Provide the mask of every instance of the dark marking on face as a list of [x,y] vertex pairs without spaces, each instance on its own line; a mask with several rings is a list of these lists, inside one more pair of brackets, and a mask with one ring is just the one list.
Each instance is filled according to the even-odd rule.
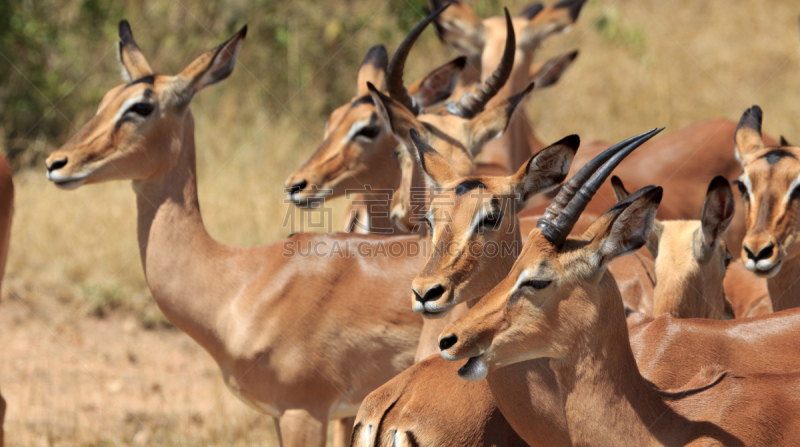
[[766,153],[760,157],[766,160],[771,166],[776,164],[783,158],[789,158],[796,159],[796,157],[791,153],[785,150],[781,149],[777,149]]
[[455,187],[455,191],[458,196],[461,196],[474,189],[479,188],[486,189],[485,184],[478,180],[471,179],[469,180],[465,180]]
[[127,88],[140,83],[144,83],[148,84],[153,85],[155,80],[155,75],[149,75],[140,78],[129,83],[124,87]]

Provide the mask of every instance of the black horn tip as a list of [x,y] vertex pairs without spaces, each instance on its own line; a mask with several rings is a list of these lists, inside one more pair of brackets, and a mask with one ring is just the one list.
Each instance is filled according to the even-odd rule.
[[245,24],[237,33],[238,36],[243,39],[246,37],[248,29],[248,25]]
[[386,70],[389,62],[388,58],[388,54],[386,48],[383,44],[377,44],[370,48],[362,61],[361,66],[370,65],[379,69]]
[[737,131],[742,128],[749,128],[755,130],[760,134],[761,130],[763,115],[762,109],[757,105],[753,105],[744,112],[737,126]]
[[791,147],[792,145],[788,141],[782,134],[780,137],[780,143],[781,147]]
[[562,0],[553,6],[559,8],[567,8],[569,12],[571,18],[573,22],[576,21],[583,7],[587,0]]

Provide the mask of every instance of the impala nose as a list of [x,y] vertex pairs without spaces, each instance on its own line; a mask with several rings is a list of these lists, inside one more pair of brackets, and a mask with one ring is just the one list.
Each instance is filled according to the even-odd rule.
[[412,290],[415,296],[415,300],[423,304],[430,301],[435,301],[443,295],[445,291],[444,287],[438,284],[425,291],[424,295],[420,295],[416,289],[412,287]]
[[451,334],[444,337],[439,340],[439,346],[440,350],[446,350],[450,348],[456,344],[458,340],[456,335],[455,334]]
[[68,160],[67,157],[65,157],[60,159],[54,160],[51,164],[47,164],[47,161],[46,163],[46,167],[48,171],[48,172],[52,172],[61,168],[67,165]]
[[757,263],[762,260],[770,259],[773,255],[774,249],[774,244],[771,242],[765,246],[761,248],[756,252],[755,252],[746,245],[743,246],[744,249],[748,258],[749,259]]
[[308,184],[309,183],[305,180],[301,180],[301,181],[294,183],[290,188],[290,194],[294,194],[303,190]]

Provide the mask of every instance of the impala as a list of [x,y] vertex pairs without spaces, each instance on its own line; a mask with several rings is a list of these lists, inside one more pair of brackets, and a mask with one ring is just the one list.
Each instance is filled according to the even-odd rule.
[[[656,282],[651,315],[658,316],[667,313],[678,318],[734,318],[733,309],[726,297],[723,285],[726,271],[733,258],[721,238],[728,229],[734,214],[734,200],[730,185],[724,177],[719,176],[714,178],[708,188],[702,214],[700,220],[654,220],[653,229],[646,244],[655,261]],[[618,203],[630,196],[619,177],[613,175],[611,180]]]
[[766,278],[773,309],[777,311],[800,306],[800,285],[796,285],[800,264],[797,221],[800,211],[799,201],[800,193],[800,148],[784,144],[777,146],[766,143],[761,135],[762,111],[757,105],[745,111],[739,123],[735,137],[736,155],[741,161],[743,172],[736,184],[741,194],[745,209],[747,233],[742,246],[742,259],[747,269],[761,277]]
[[[737,124],[727,120],[716,119],[697,122],[650,142],[622,163],[615,172],[636,188],[650,184],[660,184],[667,188],[658,212],[661,219],[695,219],[701,212],[705,199],[703,192],[712,178],[720,174],[730,181],[735,180],[741,173],[740,164],[731,150],[731,142]],[[457,0],[437,18],[435,23],[442,39],[470,61],[479,61],[480,76],[486,77],[497,64],[505,36],[501,17],[480,18],[464,1]],[[514,17],[514,29],[520,37],[514,67],[504,88],[496,96],[502,98],[526,88],[530,62],[542,38],[557,32],[565,32],[573,27],[585,0],[563,0],[551,6],[534,5],[519,17]],[[544,146],[534,133],[522,107],[510,124],[503,136],[487,144],[477,160],[505,167],[509,173]],[[728,247],[738,256],[745,232],[742,206],[737,206],[737,213],[725,237]],[[587,209],[589,213],[599,216],[615,203],[614,194],[610,184],[605,183]],[[585,142],[573,163],[571,175],[608,146],[607,142]],[[532,202],[529,209],[520,216],[540,216],[547,204]],[[435,9],[449,0],[430,0]],[[471,75],[465,71],[460,79],[467,83]],[[774,140],[765,136],[769,144],[775,144]]]
[[[387,76],[389,60],[384,45],[376,45],[370,49],[359,68],[357,76],[357,95],[348,102],[332,112],[325,126],[324,140],[310,158],[288,178],[285,184],[292,200],[300,205],[324,196],[328,199],[343,196],[350,191],[362,191],[367,187],[377,191],[354,199],[345,227],[347,231],[368,232],[387,232],[395,228],[389,212],[389,202],[385,199],[386,191],[396,188],[400,179],[400,170],[396,154],[397,143],[393,137],[386,132],[379,122],[374,105],[367,89],[367,82],[382,87]],[[408,90],[415,104],[427,108],[449,97],[467,60],[463,57],[459,57],[437,69],[412,84]],[[406,57],[413,43],[425,27],[418,27],[410,33],[398,49],[393,58]],[[413,227],[409,221],[401,222],[402,227]],[[371,203],[368,208],[358,203]]]
[[[140,255],[149,289],[166,317],[205,349],[217,363],[228,388],[251,407],[274,418],[282,446],[321,446],[325,443],[328,420],[354,417],[362,397],[410,365],[419,337],[421,319],[407,310],[406,288],[394,287],[395,282],[409,285],[420,264],[419,257],[374,256],[367,262],[357,253],[345,250],[342,256],[304,257],[290,247],[305,243],[373,246],[379,244],[417,245],[417,236],[391,237],[347,235],[299,234],[272,245],[256,247],[230,247],[213,240],[204,227],[198,202],[193,117],[190,107],[192,98],[204,88],[230,76],[246,32],[246,27],[215,49],[206,52],[175,76],[154,74],[134,40],[127,21],[119,23],[119,57],[129,82],[109,90],[101,101],[96,114],[70,141],[47,157],[47,177],[59,187],[70,190],[88,184],[117,180],[131,180],[137,200]],[[337,445],[345,445],[352,422],[337,425]],[[375,290],[383,290],[379,297],[362,301]]]
[[[568,169],[579,143],[577,136],[570,136],[541,151],[510,177],[473,176],[461,177],[447,164],[446,160],[411,131],[424,171],[436,189],[440,202],[434,201],[426,218],[431,226],[432,245],[449,249],[434,252],[413,284],[415,310],[427,316],[441,316],[453,309],[446,317],[449,322],[463,313],[463,302],[473,302],[490,289],[509,269],[516,255],[498,259],[473,251],[473,247],[504,246],[518,248],[521,243],[517,214],[531,196],[530,189],[539,190],[557,185]],[[439,358],[429,358],[405,371],[369,396],[359,412],[353,438],[356,445],[404,445],[401,441],[423,445],[461,445],[461,432],[474,433],[497,424],[491,417],[497,412],[486,395],[493,395],[503,415],[526,441],[534,445],[568,445],[556,384],[546,365],[539,362],[520,364],[498,373],[488,388],[476,386],[466,388],[450,383],[454,378],[441,373],[454,370]],[[658,132],[653,131],[611,148],[585,167],[579,175],[590,175],[607,163],[602,175],[608,176],[615,165],[627,154]],[[444,392],[448,399],[431,403],[431,389]],[[495,434],[512,446],[516,440],[500,428]],[[472,437],[470,445],[484,445],[489,441],[484,437]],[[421,343],[431,343],[426,339],[427,319]],[[452,408],[448,410],[434,414],[432,408]],[[426,424],[427,420],[441,420],[443,424]],[[522,406],[529,411],[515,411],[515,406]],[[518,391],[531,387],[530,395]],[[472,408],[473,412],[464,413],[464,407]],[[455,423],[464,429],[452,430]]]
[[[660,391],[640,373],[630,345],[621,296],[607,268],[610,261],[646,245],[661,196],[661,187],[645,187],[615,206],[579,237],[568,237],[572,226],[603,179],[593,178],[559,196],[528,240],[510,274],[462,318],[445,329],[439,342],[443,357],[449,360],[469,359],[457,375],[472,382],[496,375],[515,363],[537,358],[548,362],[558,381],[570,440],[573,445],[793,445],[799,434],[797,419],[800,414],[800,375],[792,373],[774,375],[744,372],[731,365],[731,372],[711,363],[703,366],[692,379],[677,390]],[[731,352],[744,342],[739,335],[716,349]],[[788,333],[772,335],[791,347]],[[694,358],[696,344],[701,351],[703,339],[688,344]]]
[[[0,154],[0,286],[4,275],[10,240],[10,236],[13,213],[14,195],[14,188],[12,178],[12,172],[5,158]],[[6,402],[0,394],[0,447],[4,446],[4,431],[3,426],[6,410]]]

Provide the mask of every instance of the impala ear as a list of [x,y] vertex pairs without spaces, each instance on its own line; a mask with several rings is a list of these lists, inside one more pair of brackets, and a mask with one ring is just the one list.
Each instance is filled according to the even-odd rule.
[[118,56],[121,66],[123,79],[128,82],[153,74],[153,72],[134,39],[130,25],[126,19],[119,22],[118,31],[119,40],[118,44]]
[[247,32],[246,24],[231,38],[214,49],[207,51],[192,62],[176,77],[180,81],[179,94],[185,100],[189,100],[202,89],[226,79],[232,72],[235,65],[237,56]]
[[367,86],[368,82],[378,86],[384,85],[388,64],[388,56],[387,51],[384,45],[380,44],[370,48],[363,60],[358,70],[357,81],[357,96],[363,96],[369,93]]
[[415,129],[411,129],[409,133],[412,141],[417,150],[421,168],[425,172],[429,179],[435,186],[439,187],[459,177],[444,157],[443,157],[434,149],[421,139]]
[[532,65],[529,74],[529,81],[536,83],[537,89],[546,88],[558,82],[565,71],[569,68],[576,58],[578,54],[577,50],[553,58],[541,64]]
[[471,8],[459,0],[431,0],[432,10],[436,10],[448,3],[451,5],[435,19],[434,24],[437,34],[444,42],[455,48],[458,53],[472,56],[482,54],[485,38],[484,29],[482,21]]
[[619,177],[614,174],[611,178],[611,184],[614,191],[615,197],[617,202],[620,202],[629,196],[630,194],[626,189],[624,185]]
[[[658,255],[660,237],[663,231],[663,224],[658,219],[654,219],[653,226],[648,239],[645,245],[654,260]],[[629,197],[630,195],[620,178],[614,174],[611,178],[611,184],[618,204],[620,203]]]
[[543,39],[560,32],[568,32],[575,23],[582,8],[587,0],[563,0],[553,5],[545,8],[531,18],[528,27],[522,37],[519,44],[523,45],[537,44]]
[[591,252],[591,262],[597,269],[603,269],[614,259],[637,250],[646,244],[652,230],[655,216],[663,194],[662,187],[649,186],[632,193],[628,198],[614,206],[606,215],[616,216],[606,220],[606,225],[586,248]]
[[526,18],[527,20],[531,20],[545,8],[542,4],[537,2],[530,5],[520,12],[518,16]]
[[416,128],[421,132],[424,128],[411,111],[394,99],[387,96],[380,92],[373,84],[368,82],[368,90],[375,104],[378,116],[386,129],[390,133],[402,144],[406,145],[411,152],[414,153],[409,136],[409,129]]
[[713,248],[720,240],[729,227],[734,215],[735,205],[733,194],[729,182],[723,176],[717,176],[712,181],[709,186],[702,212],[701,223],[703,244],[705,249]]
[[531,83],[525,90],[520,93],[509,98],[505,104],[501,103],[489,108],[478,115],[469,122],[469,126],[470,140],[468,145],[468,149],[473,156],[477,156],[482,150],[485,144],[493,139],[502,136],[519,104],[523,102],[527,94],[533,90],[535,84]]
[[741,163],[744,165],[747,156],[765,147],[762,138],[761,130],[763,113],[759,106],[755,105],[744,112],[736,129],[734,138],[736,154]]
[[424,77],[413,83],[408,89],[409,94],[414,97],[417,103],[423,107],[426,108],[443,101],[450,97],[458,82],[467,60],[466,56],[461,56],[436,69]]
[[517,195],[516,199],[519,211],[523,208],[529,197],[546,191],[557,186],[564,181],[568,173],[575,154],[580,144],[580,138],[576,135],[570,135],[538,152],[515,174],[511,178],[511,183]]

